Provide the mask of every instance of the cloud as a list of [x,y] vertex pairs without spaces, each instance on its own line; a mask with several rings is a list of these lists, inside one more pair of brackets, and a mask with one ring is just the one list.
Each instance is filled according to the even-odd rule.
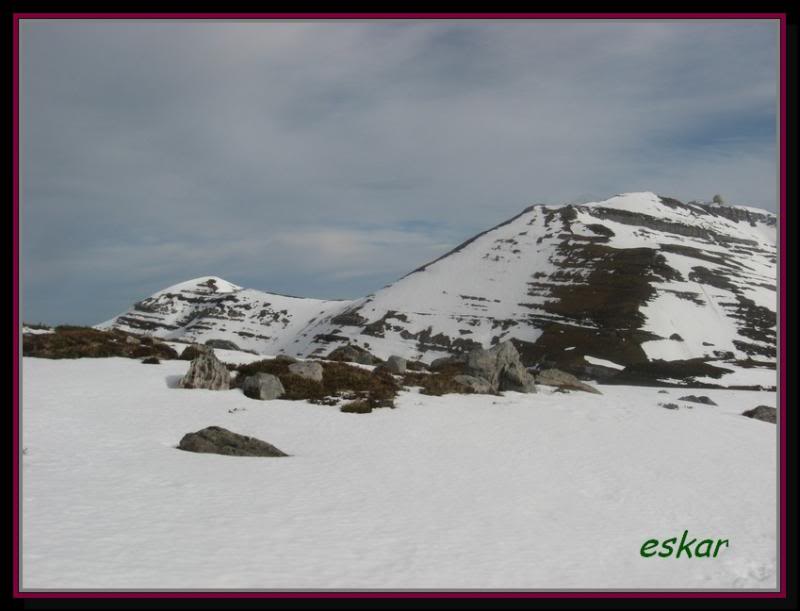
[[[777,26],[767,22],[348,22],[146,23],[141,22],[25,21],[21,33],[23,315],[48,319],[63,315],[78,323],[105,319],[148,293],[185,278],[214,273],[246,286],[310,296],[353,297],[376,289],[469,236],[511,216],[530,203],[557,203],[645,188],[683,199],[709,198],[719,192],[732,202],[776,208]],[[52,293],[71,296],[60,303],[48,298]]]

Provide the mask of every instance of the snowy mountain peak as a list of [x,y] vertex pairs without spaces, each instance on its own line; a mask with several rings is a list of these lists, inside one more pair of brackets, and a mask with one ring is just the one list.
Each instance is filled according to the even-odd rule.
[[234,293],[243,289],[241,287],[216,276],[204,276],[173,285],[155,294],[169,293],[188,292],[205,295],[210,294]]
[[623,193],[603,201],[558,206],[536,205],[455,247],[449,252],[370,295],[354,301],[328,301],[287,297],[238,287],[217,277],[203,277],[171,287],[135,304],[133,309],[103,325],[197,342],[219,337],[265,354],[284,352],[297,356],[323,356],[342,344],[356,344],[384,358],[392,354],[428,360],[513,338],[526,363],[547,362],[566,367],[599,359],[626,367],[657,360],[715,358],[775,360],[776,335],[776,216],[759,209],[684,202],[650,192]]

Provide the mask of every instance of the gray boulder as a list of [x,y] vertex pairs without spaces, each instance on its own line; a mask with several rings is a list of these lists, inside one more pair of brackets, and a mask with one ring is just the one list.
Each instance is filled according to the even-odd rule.
[[407,363],[406,359],[399,356],[393,355],[388,358],[385,365],[390,372],[394,374],[405,374],[407,367]]
[[234,433],[221,427],[211,426],[198,431],[184,435],[177,447],[182,450],[200,453],[212,453],[226,455],[239,456],[280,457],[288,455],[274,446],[259,439]]
[[241,385],[243,393],[250,398],[260,400],[271,400],[279,398],[286,392],[279,378],[271,374],[263,373],[256,373],[245,378]]
[[205,345],[212,348],[230,350],[234,350],[239,351],[240,349],[235,343],[229,340],[219,339],[210,339],[205,342]]
[[309,362],[296,362],[289,365],[288,370],[291,374],[318,382],[322,382],[323,378],[323,366],[318,362]]
[[139,339],[135,337],[131,336],[127,336],[126,338],[126,342],[127,344],[138,345],[141,343]]
[[277,361],[292,363],[296,363],[297,359],[296,358],[289,355],[284,354],[280,354],[276,356],[274,360]]
[[179,384],[180,388],[195,389],[226,390],[230,389],[230,375],[225,365],[217,359],[212,349],[208,348],[206,352],[199,353],[192,361],[188,371],[181,380]]
[[465,373],[470,376],[481,378],[488,382],[492,391],[513,391],[529,393],[536,392],[535,378],[525,369],[520,360],[519,353],[509,340],[498,344],[489,350],[475,349],[466,356]]
[[470,390],[472,392],[478,394],[492,394],[492,388],[488,381],[482,378],[469,375],[458,375],[453,377],[453,380]]
[[538,384],[542,384],[570,390],[579,390],[596,394],[602,394],[599,390],[579,380],[574,376],[558,369],[547,369],[540,371],[536,378]]
[[743,412],[742,415],[751,418],[763,421],[765,422],[776,423],[777,417],[776,408],[764,405],[760,405],[753,409]]

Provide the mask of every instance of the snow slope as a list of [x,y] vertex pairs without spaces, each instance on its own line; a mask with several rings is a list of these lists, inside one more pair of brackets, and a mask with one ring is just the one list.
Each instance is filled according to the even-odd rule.
[[[665,410],[657,403],[675,400],[686,391],[604,386],[603,395],[551,393],[544,387],[535,395],[425,397],[410,391],[400,394],[397,410],[383,409],[368,415],[343,414],[334,407],[280,401],[252,402],[236,390],[221,392],[168,388],[169,381],[184,373],[189,363],[172,360],[153,367],[122,358],[62,360],[22,359],[22,588],[60,588],[249,588],[506,588],[654,588],[768,589],[776,587],[776,426],[737,415],[759,404],[775,405],[775,393],[704,390],[720,407],[693,404],[693,409]],[[288,458],[268,459],[192,454],[174,448],[183,434],[214,424],[267,440],[292,455]],[[729,539],[732,545],[715,559],[643,559],[638,552],[645,539],[678,536],[687,528],[692,536]]]
[[572,348],[571,361],[591,356],[624,366],[648,360],[710,358],[776,360],[776,219],[773,214],[752,208],[683,203],[647,192],[623,194],[601,202],[555,207],[537,205],[462,244],[449,253],[367,297],[346,303],[284,297],[241,289],[216,278],[218,291],[197,295],[208,279],[199,279],[165,290],[137,304],[134,309],[104,324],[174,338],[194,339],[225,338],[262,353],[286,352],[296,356],[325,355],[338,346],[352,342],[383,358],[396,354],[429,362],[437,357],[514,338],[527,363],[551,360],[560,365],[566,348]]

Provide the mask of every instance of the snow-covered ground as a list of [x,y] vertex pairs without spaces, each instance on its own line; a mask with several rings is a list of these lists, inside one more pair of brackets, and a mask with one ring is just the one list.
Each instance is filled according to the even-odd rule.
[[[536,394],[426,396],[404,391],[393,409],[378,410],[368,415],[345,414],[332,407],[285,401],[257,402],[235,390],[220,392],[169,388],[190,363],[170,360],[155,367],[124,358],[64,360],[25,358],[23,362],[22,445],[22,587],[126,589],[471,588],[533,589],[728,588],[769,589],[776,587],[776,426],[738,415],[759,404],[776,405],[775,393],[761,392],[601,386],[603,395],[554,393],[545,386]],[[248,458],[188,453],[174,448],[183,435],[211,424],[261,438],[292,455],[286,458]],[[638,550],[647,539],[678,537],[688,528],[691,537],[730,539],[717,558],[642,558]],[[719,407],[676,401],[693,392],[710,396]],[[668,411],[657,404],[676,402],[683,408]]]

